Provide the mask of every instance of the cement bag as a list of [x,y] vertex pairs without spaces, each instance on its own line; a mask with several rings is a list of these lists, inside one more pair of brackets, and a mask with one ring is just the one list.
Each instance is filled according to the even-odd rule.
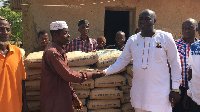
[[130,94],[123,94],[123,98],[119,99],[121,100],[121,103],[129,103],[131,99],[130,96]]
[[91,67],[89,66],[82,66],[80,67],[70,67],[70,71],[77,71],[78,72],[82,70],[91,69]]
[[40,109],[40,101],[27,101],[27,104],[30,111],[39,111]]
[[96,52],[91,52],[87,53],[80,51],[72,51],[74,52],[70,52],[66,53],[69,66],[80,66],[91,65],[97,62],[98,60],[98,56]]
[[122,91],[124,92],[122,93],[130,93],[131,87],[132,86],[126,85],[125,86],[121,86],[120,89]]
[[119,99],[115,99],[113,100],[89,100],[87,104],[88,109],[100,109],[111,108],[120,107],[120,100]]
[[79,99],[82,103],[82,105],[85,105],[86,103],[86,99]]
[[134,108],[132,107],[131,103],[126,103],[121,106],[122,112],[135,112]]
[[123,75],[126,79],[127,84],[130,86],[132,86],[132,78],[129,74],[125,73],[123,73]]
[[24,61],[26,67],[35,68],[41,68],[42,62],[43,51],[38,51],[40,52],[34,52],[29,54]]
[[133,65],[128,65],[127,68],[127,72],[132,78],[133,76]]
[[98,70],[92,69],[85,69],[83,70],[79,70],[79,72],[93,72]]
[[[114,73],[116,74],[126,71],[127,68],[125,66],[124,68],[117,72]],[[95,69],[102,70],[100,71],[107,69],[109,67],[103,67],[101,68],[93,68]]]
[[39,90],[40,90],[40,80],[28,80],[30,81],[25,81],[25,83],[26,91]]
[[77,93],[78,98],[87,98],[89,96],[90,90],[89,89],[87,90],[75,90],[76,95]]
[[25,58],[25,50],[22,48],[20,48],[20,49],[22,56],[22,60],[26,59]]
[[123,98],[123,91],[121,91],[117,88],[94,88],[90,93],[90,99],[112,99]]
[[71,83],[71,84],[74,89],[93,89],[94,87],[94,81],[95,80],[92,79],[88,80],[82,83]]
[[83,105],[82,110],[78,110],[74,109],[74,112],[87,112],[87,108],[88,107],[84,106]]
[[102,109],[92,110],[87,111],[89,112],[121,112],[121,109],[118,109],[111,108],[107,109]]
[[34,68],[27,68],[25,69],[26,71],[26,80],[32,80],[41,79],[41,69],[39,68],[40,69]]
[[122,86],[126,85],[126,78],[125,77],[118,74],[113,74],[115,75],[110,75],[108,76],[95,79],[95,87],[111,87]]
[[99,54],[99,52],[102,53],[111,52],[118,51],[120,50],[114,49],[105,49],[97,51]]
[[26,99],[29,100],[40,100],[40,91],[27,91],[26,94]]
[[121,55],[122,51],[116,50],[114,51],[102,50],[97,52],[99,56],[98,61],[96,64],[97,67],[99,68],[103,67],[107,67],[115,63],[115,62],[120,55]]

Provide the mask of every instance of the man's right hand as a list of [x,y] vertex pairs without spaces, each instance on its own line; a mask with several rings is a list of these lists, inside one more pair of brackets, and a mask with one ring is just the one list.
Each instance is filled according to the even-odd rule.
[[174,107],[176,103],[178,103],[179,102],[181,97],[179,93],[177,92],[171,91],[169,95],[169,99],[171,103],[172,107]]
[[192,69],[189,69],[188,74],[188,80],[189,82],[192,78]]
[[92,79],[95,80],[97,78],[104,77],[105,76],[105,72],[101,71],[96,71],[92,73]]

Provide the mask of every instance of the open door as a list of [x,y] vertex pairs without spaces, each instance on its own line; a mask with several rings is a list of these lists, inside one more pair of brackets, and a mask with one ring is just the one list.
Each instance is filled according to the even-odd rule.
[[109,8],[105,10],[105,16],[104,33],[105,38],[106,36],[107,45],[114,45],[115,43],[115,35],[118,31],[122,31],[124,32],[126,36],[126,41],[128,38],[129,37],[134,34],[133,32],[135,28],[134,29],[135,25],[135,9],[129,9],[121,10],[121,7],[119,11],[117,8],[112,9],[114,8]]

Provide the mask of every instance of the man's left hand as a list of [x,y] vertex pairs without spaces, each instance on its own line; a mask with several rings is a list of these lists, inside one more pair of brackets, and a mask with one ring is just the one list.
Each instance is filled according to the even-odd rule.
[[178,103],[179,102],[181,97],[179,93],[177,92],[171,91],[169,95],[169,99],[171,103],[172,107],[174,107],[176,103]]
[[82,103],[79,99],[78,97],[77,99],[75,99],[73,100],[73,104],[74,108],[78,110],[82,110]]

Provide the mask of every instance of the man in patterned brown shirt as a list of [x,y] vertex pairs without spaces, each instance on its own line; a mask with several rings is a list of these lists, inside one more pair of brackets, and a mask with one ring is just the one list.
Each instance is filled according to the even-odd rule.
[[72,71],[71,72],[68,64],[66,55],[64,49],[67,42],[69,42],[70,35],[69,34],[69,30],[67,25],[65,21],[55,21],[50,24],[50,31],[53,40],[52,45],[49,46],[44,52],[42,60],[41,84],[40,93],[40,102],[41,112],[73,112],[73,104],[75,109],[80,109],[82,108],[82,104],[80,100],[79,100],[72,87],[71,86],[70,82],[81,83],[87,80],[92,78],[93,79],[100,77],[102,77],[102,73],[98,72],[91,72],[83,73]]

